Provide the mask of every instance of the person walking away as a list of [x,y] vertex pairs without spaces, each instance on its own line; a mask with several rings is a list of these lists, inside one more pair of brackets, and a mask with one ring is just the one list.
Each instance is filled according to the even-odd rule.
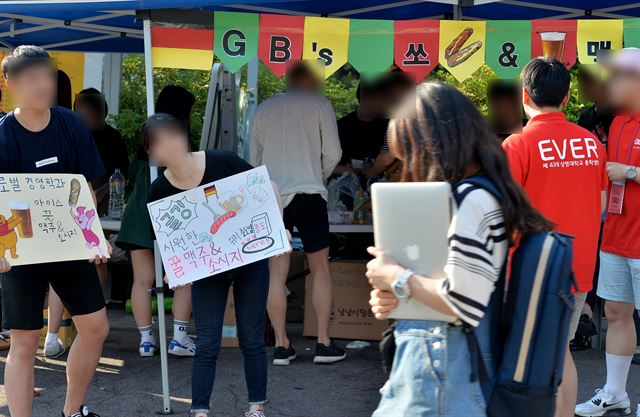
[[[604,147],[591,132],[567,121],[562,111],[570,98],[570,73],[563,64],[551,58],[536,58],[529,62],[521,73],[523,106],[529,121],[521,133],[510,136],[503,143],[514,180],[522,186],[531,202],[545,217],[555,224],[558,232],[574,236],[574,250],[573,265],[577,287],[575,297],[575,308],[571,320],[568,340],[572,339],[576,331],[587,294],[591,289],[596,260],[600,221],[603,210],[607,183],[605,167],[606,159]],[[563,377],[559,390],[556,412],[557,417],[572,417],[577,397],[577,372],[567,344]]]
[[[154,244],[149,232],[152,227],[147,209],[148,195],[150,185],[148,153],[141,144],[131,164],[129,171],[129,183],[133,185],[133,191],[129,198],[123,214],[121,229],[115,244],[121,249],[130,251],[133,269],[134,281],[131,292],[132,310],[140,335],[139,354],[143,357],[153,357],[157,350],[157,341],[152,321],[151,289],[155,287],[155,270],[153,250]],[[172,310],[174,320],[173,327],[173,336],[168,349],[169,354],[179,357],[195,355],[195,345],[192,339],[188,336],[189,322],[191,314],[191,302],[190,287],[175,288]],[[189,132],[189,122],[195,98],[189,91],[180,86],[168,85],[161,90],[156,103],[156,113],[168,113],[182,122]]]
[[[341,157],[341,150],[335,116],[330,102],[319,93],[321,82],[308,63],[300,62],[291,67],[287,75],[287,92],[271,97],[257,107],[252,127],[251,144],[251,160],[254,166],[265,164],[271,177],[280,189],[284,204],[284,222],[290,233],[296,227],[303,243],[312,277],[312,300],[317,319],[318,335],[314,359],[314,363],[331,363],[346,359],[346,352],[335,345],[328,335],[333,303],[333,290],[329,265],[329,231],[326,180],[333,172]],[[287,336],[286,329],[287,300],[285,291],[290,259],[289,255],[270,259],[270,283],[268,311],[275,333],[274,365],[287,365],[297,356]]]
[[[60,262],[14,267],[5,259],[0,262],[0,273],[2,273],[3,327],[11,329],[12,342],[6,364],[4,380],[9,411],[12,417],[31,417],[34,380],[34,362],[41,329],[43,325],[42,310],[47,290],[50,284],[68,308],[78,332],[67,361],[67,391],[62,417],[96,416],[83,405],[95,372],[109,328],[103,296],[95,266],[85,261]],[[55,97],[55,71],[48,53],[36,46],[19,46],[3,59],[2,73],[9,92],[16,104],[16,109],[0,120],[0,173],[81,174],[90,182],[105,174],[101,160],[89,130],[71,111],[58,107],[50,107]],[[97,265],[107,260],[97,257],[90,261]]]
[[[239,343],[244,359],[244,367],[250,407],[245,416],[250,417],[264,417],[264,406],[266,402],[267,374],[268,363],[263,337],[264,323],[269,283],[268,261],[264,260],[194,282],[192,288],[193,312],[197,335],[195,354],[192,366],[192,417],[209,417],[210,399],[214,383],[217,358],[220,350],[225,309],[229,290],[232,283],[238,330]],[[148,118],[143,130],[143,143],[151,158],[167,168],[152,184],[149,193],[149,202],[156,201],[190,189],[222,179],[252,169],[249,164],[231,152],[210,150],[191,153],[186,126],[169,114],[157,114]]]
[[575,414],[582,417],[601,416],[611,413],[631,413],[631,403],[626,390],[628,374],[636,346],[636,333],[633,318],[634,310],[640,309],[640,242],[637,238],[640,228],[637,214],[640,210],[640,176],[637,169],[640,163],[640,48],[625,48],[605,62],[610,67],[609,98],[612,105],[619,109],[619,115],[613,120],[609,134],[607,173],[609,178],[609,197],[600,253],[600,270],[597,295],[605,300],[605,312],[608,322],[606,341],[606,360],[607,374],[605,386],[596,392],[594,397],[576,407]]
[[[392,288],[399,288],[410,297],[440,312],[458,318],[453,324],[435,321],[397,320],[395,326],[396,351],[389,379],[381,390],[381,400],[372,417],[407,416],[486,417],[486,403],[478,381],[471,382],[471,364],[468,341],[463,324],[475,327],[479,339],[489,337],[481,334],[487,326],[476,327],[481,323],[508,253],[509,242],[516,237],[551,229],[552,225],[530,205],[522,190],[510,177],[508,162],[498,140],[477,108],[460,91],[449,85],[430,82],[419,85],[416,97],[409,97],[389,124],[390,151],[403,162],[402,180],[407,182],[446,181],[452,185],[454,193],[468,193],[459,206],[454,207],[449,233],[449,254],[445,268],[446,278],[437,280],[417,275],[400,264],[388,254],[372,247],[368,251],[376,258],[368,263],[366,274],[373,288],[370,303],[377,319],[386,319],[399,302]],[[499,202],[489,191],[460,182],[473,176],[483,176],[492,182],[503,197]],[[416,223],[428,233],[428,223]]]

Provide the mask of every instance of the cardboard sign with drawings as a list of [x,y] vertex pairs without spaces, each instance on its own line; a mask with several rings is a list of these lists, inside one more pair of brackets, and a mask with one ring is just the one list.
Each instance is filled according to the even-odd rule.
[[290,247],[276,198],[266,168],[262,166],[149,204],[148,207],[170,286],[182,285],[289,251]]

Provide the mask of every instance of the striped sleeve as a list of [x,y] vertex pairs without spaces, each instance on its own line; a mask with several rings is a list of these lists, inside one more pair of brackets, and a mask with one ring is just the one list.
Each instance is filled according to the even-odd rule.
[[502,211],[497,200],[485,190],[477,189],[469,193],[455,212],[449,231],[449,254],[445,270],[447,278],[443,279],[439,288],[439,295],[461,320],[475,327],[483,317],[508,252],[508,241]]

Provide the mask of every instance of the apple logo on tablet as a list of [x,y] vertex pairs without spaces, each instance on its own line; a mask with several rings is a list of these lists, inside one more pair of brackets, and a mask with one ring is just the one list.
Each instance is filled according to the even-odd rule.
[[415,245],[410,245],[406,246],[404,250],[405,250],[407,257],[409,260],[414,261],[420,258],[420,250],[419,246],[414,244]]

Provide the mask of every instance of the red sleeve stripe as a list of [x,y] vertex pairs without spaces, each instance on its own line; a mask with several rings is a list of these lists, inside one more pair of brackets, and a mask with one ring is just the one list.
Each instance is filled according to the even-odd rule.
[[171,48],[188,49],[213,50],[214,46],[214,34],[213,30],[200,29],[152,27],[152,47],[158,47]]

